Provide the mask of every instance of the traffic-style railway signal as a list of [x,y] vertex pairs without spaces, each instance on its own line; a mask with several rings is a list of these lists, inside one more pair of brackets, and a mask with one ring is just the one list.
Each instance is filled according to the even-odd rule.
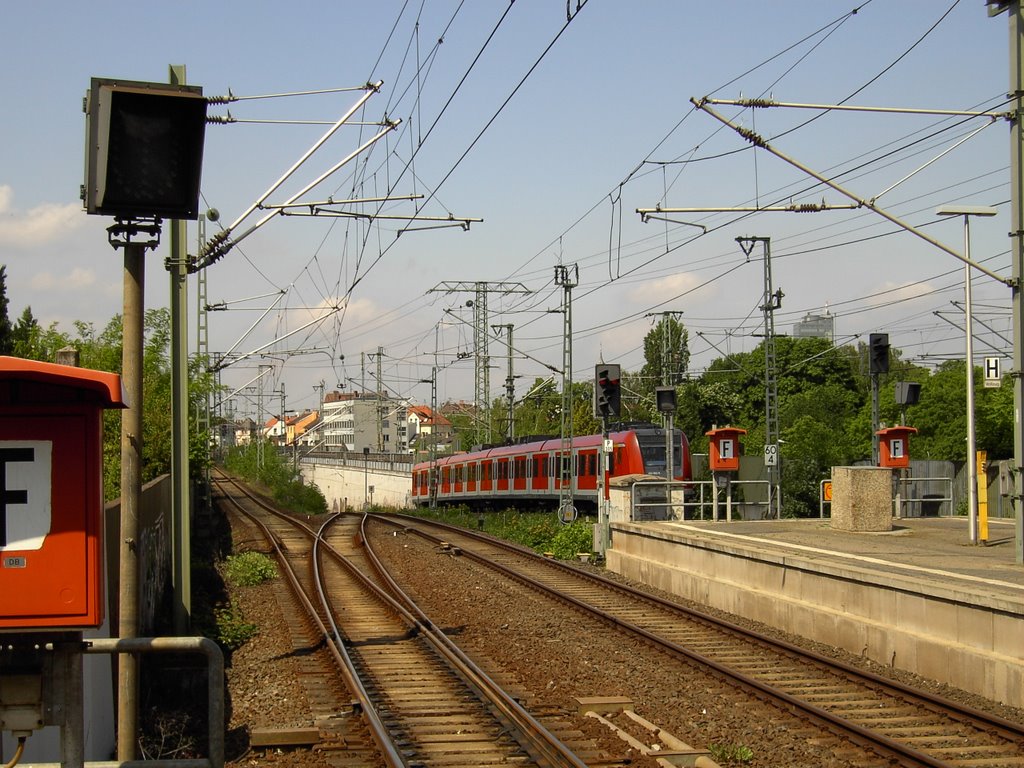
[[890,347],[888,334],[884,333],[871,333],[869,336],[869,372],[873,374],[889,373],[889,357]]
[[618,418],[621,412],[620,365],[601,363],[595,367],[594,401],[594,414],[596,418]]

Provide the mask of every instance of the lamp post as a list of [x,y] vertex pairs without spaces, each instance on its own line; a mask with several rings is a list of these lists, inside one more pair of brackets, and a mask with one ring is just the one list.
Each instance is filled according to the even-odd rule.
[[422,379],[420,383],[431,383],[431,414],[430,451],[430,467],[428,477],[428,490],[429,508],[436,508],[437,487],[436,478],[436,450],[437,430],[438,426],[436,413],[437,405],[437,368],[435,365],[432,370],[430,379]]
[[363,446],[364,466],[364,510],[368,509],[368,502],[369,498],[368,493],[368,458],[370,451],[369,446]]
[[967,260],[964,267],[965,317],[966,395],[967,429],[967,478],[969,533],[969,541],[973,546],[979,543],[978,505],[977,492],[977,467],[975,429],[972,303],[970,252],[970,216],[990,217],[997,214],[997,208],[986,206],[969,206],[947,205],[937,209],[936,214],[942,216],[962,216],[964,221],[964,255]]

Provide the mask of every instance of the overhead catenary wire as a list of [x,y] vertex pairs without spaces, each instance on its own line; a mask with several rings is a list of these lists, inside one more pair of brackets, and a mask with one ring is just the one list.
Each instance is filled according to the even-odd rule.
[[[639,279],[644,279],[645,271],[645,270],[650,271],[650,266],[647,266],[643,268],[638,270],[630,275],[629,277],[631,277]],[[407,316],[408,316],[408,313],[400,313],[396,315],[392,315],[392,317]],[[347,321],[346,323],[345,335],[347,338],[348,326]],[[624,238],[624,239],[628,245],[629,240],[628,238]],[[690,261],[689,257],[686,258],[687,265]],[[333,296],[337,296],[339,292],[334,292]],[[778,255],[783,258],[783,256],[782,252]],[[351,281],[349,281],[344,284],[348,285]],[[673,269],[679,269],[678,265]],[[383,328],[385,326],[381,325],[377,327],[379,327]],[[590,290],[589,286],[588,288],[587,286],[586,290]],[[655,305],[658,306],[663,306],[663,304],[659,305]],[[364,231],[369,231],[369,229],[368,229]],[[380,232],[379,228],[377,231]],[[524,299],[524,305],[525,303],[526,299],[525,301]],[[686,249],[682,249],[680,250],[684,250]],[[316,268],[315,266],[314,269]]]

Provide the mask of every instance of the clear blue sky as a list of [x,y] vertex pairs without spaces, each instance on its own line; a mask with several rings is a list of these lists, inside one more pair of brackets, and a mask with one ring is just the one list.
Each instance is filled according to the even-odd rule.
[[[443,282],[520,282],[529,295],[489,295],[490,324],[515,324],[517,391],[561,364],[560,290],[553,283],[555,264],[579,265],[579,286],[573,291],[574,376],[588,379],[598,358],[639,369],[651,312],[678,311],[690,332],[691,366],[697,372],[728,351],[747,351],[761,343],[763,272],[760,247],[746,260],[736,237],[771,237],[773,284],[786,294],[774,322],[782,334],[807,313],[834,312],[838,344],[880,330],[912,361],[931,364],[963,353],[963,333],[935,312],[962,326],[963,264],[865,210],[820,213],[696,214],[673,217],[709,228],[640,220],[634,209],[848,201],[691,107],[690,97],[770,97],[782,102],[1003,111],[1008,79],[1007,17],[988,18],[982,0],[877,0],[856,4],[805,0],[713,2],[590,0],[580,9],[557,2],[313,2],[130,3],[109,1],[8,3],[2,28],[4,140],[0,146],[0,251],[13,318],[29,305],[40,322],[71,330],[76,319],[102,326],[121,309],[122,256],[105,242],[108,220],[81,212],[84,122],[80,104],[92,76],[166,82],[169,64],[182,64],[207,95],[253,96],[384,83],[357,120],[401,119],[399,128],[303,198],[420,194],[422,215],[482,218],[470,227],[398,232],[421,224],[276,217],[208,270],[209,299],[231,309],[209,315],[211,349],[264,352],[224,370],[224,384],[240,386],[271,364],[266,392],[285,382],[289,408],[317,407],[313,384],[362,381],[361,355],[383,349],[382,372],[389,390],[428,401],[430,368],[438,363],[440,399],[473,399],[472,339],[470,294],[429,291]],[[999,206],[999,216],[973,223],[973,257],[1009,276],[1009,127],[1002,119],[935,160],[985,119],[779,109],[751,111],[723,105],[714,109],[771,139],[773,146],[953,246],[962,247],[962,222],[936,220],[935,207],[947,203]],[[207,127],[202,200],[230,224],[324,133],[327,126],[242,123]],[[358,96],[344,93],[243,101],[209,110],[243,120],[337,120]],[[987,326],[1009,337],[1009,290],[981,275],[974,282],[979,357],[1010,350]],[[373,128],[353,125],[340,129],[268,202],[281,203],[352,151]],[[164,246],[148,258],[147,306],[167,305]],[[490,340],[492,398],[503,392],[504,342]],[[395,201],[384,212],[408,216],[415,204]],[[324,321],[273,345],[275,339],[320,317]]]

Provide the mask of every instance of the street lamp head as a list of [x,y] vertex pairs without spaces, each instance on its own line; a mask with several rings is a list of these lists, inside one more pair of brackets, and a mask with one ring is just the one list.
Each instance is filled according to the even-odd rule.
[[988,217],[995,216],[998,212],[997,208],[989,206],[974,206],[949,204],[938,207],[936,210],[936,215],[943,216],[981,216]]

